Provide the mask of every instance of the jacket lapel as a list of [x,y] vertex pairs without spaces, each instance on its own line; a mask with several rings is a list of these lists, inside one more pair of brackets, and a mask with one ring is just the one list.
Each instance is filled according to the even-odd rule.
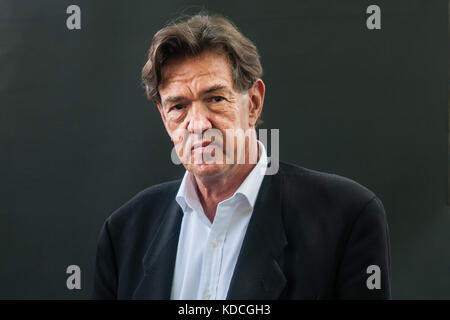
[[144,275],[133,295],[133,299],[170,299],[171,289],[177,249],[180,229],[183,215],[181,209],[175,200],[172,200],[167,211],[163,213],[164,216],[156,234],[147,251],[142,261],[144,270]]
[[280,174],[270,176],[266,175],[263,180],[247,230],[230,285],[227,299],[235,300],[248,299],[275,299],[279,298],[286,284],[286,279],[280,264],[284,247],[287,245],[287,241],[281,215],[281,201],[282,179]]

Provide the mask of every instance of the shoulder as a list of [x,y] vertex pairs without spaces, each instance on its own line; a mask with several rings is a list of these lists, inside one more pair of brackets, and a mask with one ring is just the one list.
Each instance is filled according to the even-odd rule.
[[294,187],[301,189],[307,188],[313,188],[314,191],[320,194],[332,196],[346,196],[357,198],[369,199],[375,196],[374,192],[361,184],[349,178],[337,174],[319,171],[310,169],[286,162],[280,162],[280,173],[286,185],[291,188]]
[[165,210],[175,198],[182,179],[178,179],[151,186],[139,192],[110,215],[107,219],[105,223],[110,225],[110,228],[118,230],[123,230],[128,227],[133,228],[138,228],[143,225],[150,225],[154,221],[160,217]]
[[292,211],[298,212],[300,208],[306,209],[307,213],[319,217],[327,217],[332,220],[339,220],[354,221],[363,210],[372,202],[380,202],[374,192],[365,186],[349,178],[332,173],[317,171],[286,162],[280,162],[279,174],[282,180],[282,196],[286,207]]

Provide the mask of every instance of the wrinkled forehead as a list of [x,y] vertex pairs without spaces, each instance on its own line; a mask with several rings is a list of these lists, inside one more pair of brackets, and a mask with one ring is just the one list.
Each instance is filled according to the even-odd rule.
[[192,89],[200,90],[199,86],[209,85],[212,82],[232,87],[233,85],[231,66],[229,60],[225,54],[216,50],[209,50],[195,56],[191,56],[175,57],[168,60],[161,69],[161,81],[158,89],[162,94],[166,91],[171,90],[175,90],[179,87],[188,86]]

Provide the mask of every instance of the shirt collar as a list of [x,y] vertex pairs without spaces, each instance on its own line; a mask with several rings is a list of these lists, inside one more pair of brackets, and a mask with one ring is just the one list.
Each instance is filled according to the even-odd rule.
[[259,150],[259,161],[236,191],[234,195],[236,194],[240,194],[244,195],[253,209],[259,190],[260,186],[264,177],[267,167],[267,160],[268,162],[266,151],[263,143],[258,140]]
[[[259,152],[259,160],[255,166],[235,192],[231,198],[233,198],[238,194],[243,195],[247,200],[250,206],[253,208],[264,176],[267,169],[268,161],[266,150],[264,145],[261,141],[257,140]],[[185,213],[188,206],[198,212],[203,212],[196,190],[196,183],[193,174],[186,170],[177,194],[175,199]]]

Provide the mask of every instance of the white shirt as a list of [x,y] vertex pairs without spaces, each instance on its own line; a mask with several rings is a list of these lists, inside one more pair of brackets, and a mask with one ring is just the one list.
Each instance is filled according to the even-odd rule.
[[208,299],[225,300],[237,260],[258,193],[267,168],[267,155],[264,145],[258,140],[259,150],[259,161],[232,196],[218,204],[213,224],[206,217],[196,191],[195,179],[192,173],[186,172],[175,199],[183,210],[183,216],[178,245],[171,295],[171,299],[176,300],[182,299],[191,300]]

